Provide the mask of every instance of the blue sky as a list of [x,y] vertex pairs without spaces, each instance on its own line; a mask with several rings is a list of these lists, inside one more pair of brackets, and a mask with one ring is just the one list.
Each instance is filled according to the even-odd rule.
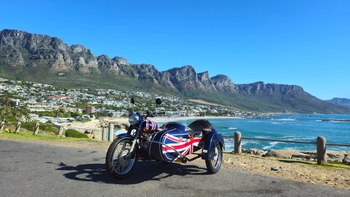
[[193,0],[49,0],[39,0],[33,1],[21,0],[1,1],[0,30],[7,29],[15,29],[37,34],[43,34],[62,39],[67,45],[79,44],[83,45],[92,51],[95,56],[104,54],[112,58],[116,56],[123,57],[133,64],[145,63],[154,65],[160,72],[176,67],[190,65],[194,67],[197,73],[208,71],[211,77],[220,74],[228,75],[234,84],[245,84],[260,81],[279,84],[299,85],[307,92],[321,99],[330,99],[335,97],[350,98],[350,0],[340,0],[327,1],[319,0]]

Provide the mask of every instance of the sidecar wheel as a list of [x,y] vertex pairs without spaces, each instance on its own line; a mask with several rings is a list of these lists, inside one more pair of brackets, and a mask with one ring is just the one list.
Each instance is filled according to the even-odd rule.
[[121,179],[127,177],[132,171],[137,161],[137,152],[136,145],[134,149],[135,150],[130,150],[131,148],[132,142],[130,138],[118,138],[120,139],[115,139],[111,144],[107,152],[106,157],[106,169],[109,174],[114,178],[117,179]]
[[222,163],[223,153],[221,144],[218,142],[216,142],[215,147],[213,147],[210,154],[212,154],[212,159],[206,160],[205,161],[208,173],[213,174],[214,174],[218,172],[220,168]]

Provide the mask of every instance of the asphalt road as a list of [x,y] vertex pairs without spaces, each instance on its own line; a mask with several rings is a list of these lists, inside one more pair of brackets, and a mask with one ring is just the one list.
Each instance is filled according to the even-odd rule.
[[170,164],[166,165],[161,162],[138,162],[133,172],[128,178],[121,180],[114,180],[105,172],[105,152],[53,146],[4,140],[0,140],[0,197],[25,196],[59,197],[68,196],[72,197],[87,196],[157,196],[161,197],[170,196],[199,196],[203,197],[234,196],[350,196],[350,191],[323,186],[293,181],[221,168],[217,174],[213,175],[206,174],[204,162],[200,166],[192,164]]

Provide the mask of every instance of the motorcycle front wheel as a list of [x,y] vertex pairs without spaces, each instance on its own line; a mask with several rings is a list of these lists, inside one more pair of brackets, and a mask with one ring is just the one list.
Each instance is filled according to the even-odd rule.
[[208,173],[213,174],[214,174],[218,172],[220,168],[222,163],[223,153],[222,147],[220,143],[218,142],[215,143],[215,148],[214,146],[212,151],[211,149],[212,159],[206,160],[205,161]]
[[117,179],[121,179],[127,177],[132,171],[137,161],[137,146],[135,146],[134,150],[131,150],[131,148],[132,142],[130,138],[118,138],[120,139],[115,139],[111,144],[107,152],[106,157],[106,169],[109,174],[114,178]]

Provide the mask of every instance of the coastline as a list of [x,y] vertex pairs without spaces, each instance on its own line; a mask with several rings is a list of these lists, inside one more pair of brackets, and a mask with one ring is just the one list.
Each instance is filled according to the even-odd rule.
[[[270,151],[269,156],[262,156],[262,154],[268,154],[265,152],[260,154],[258,149],[249,149],[241,154],[234,154],[226,151],[224,154],[222,167],[234,170],[244,171],[251,173],[268,175],[297,181],[323,185],[341,189],[350,190],[350,169],[343,164],[335,167],[329,164],[320,166],[308,155],[302,152],[306,151],[290,150],[282,150]],[[56,141],[39,140],[21,140],[30,143],[40,143],[52,146],[62,146],[83,149],[108,151],[107,150],[111,142],[107,141],[97,140],[92,142],[86,141],[80,142]],[[80,128],[82,131],[87,130],[100,130],[101,128],[101,120],[97,119],[86,122],[74,122],[61,124],[66,128]],[[206,119],[227,118],[241,118],[239,117],[172,117],[170,118],[164,117],[151,118],[157,122],[169,120],[184,120],[204,118]],[[119,124],[128,123],[128,117],[123,117],[121,118],[105,118],[102,121],[111,121]],[[335,155],[338,154],[343,156],[349,152],[331,151],[327,150],[327,153]],[[195,165],[199,166],[204,165],[203,160],[199,159],[192,162]]]
[[[248,154],[265,157],[265,156],[270,157],[282,158],[313,161],[316,161],[316,149],[310,150],[284,149],[272,149],[268,151],[263,150],[255,148],[250,148],[248,149],[242,149],[242,152]],[[101,135],[101,124],[105,124],[104,127],[107,128],[106,122],[112,122],[115,124],[116,128],[120,128],[122,131],[122,125],[128,125],[128,117],[119,117],[117,118],[109,118],[97,119],[86,122],[76,122],[61,124],[66,128],[64,129],[70,128],[79,130],[82,132],[87,131],[90,133],[94,133],[94,136],[89,136],[97,140],[101,140],[101,137],[96,137]],[[191,116],[187,117],[154,117],[150,118],[158,123],[162,123],[172,121],[186,121],[194,119],[224,119],[229,118],[236,119],[241,117],[221,117],[209,116],[205,117],[201,116]],[[350,164],[350,155],[349,151],[337,150],[327,150],[326,160],[330,162],[343,162],[344,158],[347,160],[343,163]],[[225,151],[228,153],[234,153],[231,149],[230,151]],[[345,156],[349,155],[348,160]]]
[[[94,119],[87,122],[74,121],[72,122],[64,123],[60,124],[67,129],[68,128],[75,128],[79,130],[99,130],[104,123],[108,122],[112,122],[119,125],[128,124],[128,117],[117,117],[115,118],[108,118]],[[173,121],[186,121],[194,119],[221,119],[226,118],[233,119],[242,118],[240,117],[230,117],[222,116],[224,117],[210,116],[189,116],[187,117],[150,117],[149,119],[157,122],[163,123]]]
[[[337,139],[333,137],[334,133],[329,132],[325,133],[317,133],[306,135],[300,132],[299,128],[290,127],[286,127],[292,132],[291,128],[295,129],[299,133],[294,136],[282,131],[286,125],[298,124],[297,121],[290,121],[282,119],[280,120],[252,120],[248,118],[240,117],[214,116],[196,116],[178,117],[174,116],[170,117],[162,116],[164,117],[149,117],[149,119],[154,120],[160,126],[167,122],[173,122],[175,121],[187,125],[197,119],[206,119],[216,121],[215,119],[221,119],[219,122],[233,121],[235,125],[237,121],[242,125],[238,128],[244,127],[250,128],[246,131],[242,131],[234,126],[227,126],[221,127],[216,124],[215,128],[225,136],[225,142],[227,142],[226,150],[233,151],[233,140],[234,132],[238,131],[242,132],[242,137],[250,137],[259,136],[255,138],[266,138],[267,140],[261,140],[257,142],[246,140],[242,143],[246,149],[253,148],[260,149],[265,151],[274,150],[281,150],[285,149],[292,150],[299,150],[304,152],[308,151],[310,152],[315,150],[313,143],[316,138],[323,135],[326,137],[327,143],[334,144]],[[128,121],[128,117],[116,117],[112,118],[104,117],[99,119],[95,119],[85,122],[78,121],[60,124],[66,129],[73,129],[90,134],[90,137],[97,139],[102,139],[102,133],[107,131],[109,123],[113,123],[115,127],[115,132],[122,132],[124,125],[129,125]],[[336,145],[327,146],[327,151],[331,150],[336,151],[344,151],[348,154],[350,150],[346,147],[336,147]],[[269,132],[262,132],[260,128],[254,127],[255,121],[261,121],[257,124],[265,124],[265,128]],[[278,140],[286,140],[291,141],[310,143],[310,144],[286,143],[276,141]],[[337,142],[339,144],[348,144],[342,139],[346,139],[341,137],[342,141]],[[261,133],[251,132],[249,131],[254,129]],[[317,121],[314,121],[317,125],[321,123]],[[270,130],[270,125],[273,125],[273,129]],[[312,129],[318,129],[315,125]],[[313,121],[306,121],[308,124]],[[343,137],[344,132],[340,133]],[[290,138],[284,138],[284,135]],[[277,129],[276,124],[280,127]],[[334,136],[340,138],[337,135]],[[268,141],[270,142],[263,142]]]

